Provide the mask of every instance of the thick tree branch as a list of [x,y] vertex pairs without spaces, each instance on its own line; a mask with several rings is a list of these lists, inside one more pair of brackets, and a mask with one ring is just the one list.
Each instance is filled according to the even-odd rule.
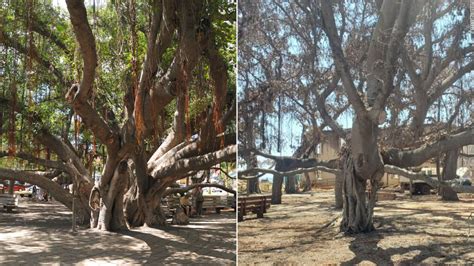
[[83,72],[80,89],[75,96],[75,99],[83,102],[87,101],[90,95],[90,91],[92,88],[95,77],[95,69],[97,65],[97,58],[95,40],[87,19],[87,12],[83,0],[66,0],[67,8],[70,15],[70,18],[76,38],[79,44],[81,53],[83,58]]
[[177,160],[175,163],[168,165],[163,165],[159,168],[155,169],[150,173],[153,178],[161,178],[169,176],[181,176],[191,171],[207,169],[221,162],[235,160],[237,145],[230,145],[218,151],[212,152],[207,154],[184,159]]
[[474,144],[474,128],[470,128],[460,133],[444,137],[434,143],[428,144],[414,150],[402,151],[398,149],[391,149],[382,153],[384,163],[401,167],[405,167],[418,166],[429,159],[453,149],[461,148],[463,146]]
[[244,171],[239,171],[238,174],[239,179],[252,179],[256,177],[254,176],[250,176],[249,178],[249,175],[253,175],[257,173],[265,173],[272,174],[278,176],[293,176],[297,174],[307,173],[312,172],[321,171],[334,174],[338,174],[341,173],[341,170],[333,168],[331,168],[323,166],[314,166],[316,167],[303,168],[299,168],[292,170],[288,171],[284,171],[284,172],[271,169],[259,168],[254,168],[243,170]]
[[278,156],[265,153],[256,149],[248,149],[244,151],[239,151],[239,153],[253,152],[257,155],[274,160],[278,163],[283,164],[290,168],[308,168],[317,166],[321,166],[329,168],[334,168],[334,169],[338,168],[338,159],[330,160],[324,161],[326,160],[319,160],[314,158],[302,159],[289,156]]
[[354,109],[359,115],[363,116],[367,116],[367,111],[364,104],[361,99],[353,82],[353,80],[350,74],[349,66],[344,56],[341,45],[341,42],[338,35],[333,12],[330,1],[321,1],[321,6],[323,22],[323,28],[327,35],[334,58],[336,68],[340,75],[346,92],[349,100],[351,103]]
[[72,195],[64,190],[60,185],[44,176],[44,173],[40,172],[29,172],[25,171],[15,170],[0,168],[0,179],[8,179],[12,178],[19,181],[29,183],[40,187],[47,190],[54,198],[63,204],[70,209],[72,208]]
[[449,187],[456,192],[461,193],[474,193],[474,186],[465,186],[461,185],[454,180],[446,181],[438,181],[437,179],[429,177],[422,173],[418,173],[414,172],[401,168],[391,165],[384,165],[384,169],[386,173],[394,174],[406,177],[412,180],[417,180],[424,181],[430,185],[435,188],[442,187]]
[[162,196],[162,198],[163,198],[171,194],[180,193],[185,193],[188,191],[196,188],[199,187],[203,188],[204,187],[213,187],[221,189],[225,191],[233,194],[236,195],[236,191],[232,189],[220,184],[204,183],[199,183],[201,184],[196,184],[190,185],[186,187],[180,188],[170,188],[165,191]]

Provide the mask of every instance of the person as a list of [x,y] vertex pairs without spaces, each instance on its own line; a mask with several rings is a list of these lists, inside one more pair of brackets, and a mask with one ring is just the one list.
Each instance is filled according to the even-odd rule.
[[181,194],[180,200],[180,204],[182,208],[183,209],[185,214],[188,216],[190,215],[189,206],[191,205],[190,202],[189,198],[189,194]]
[[201,216],[202,214],[203,203],[204,201],[203,192],[201,187],[199,187],[197,188],[196,199],[196,211],[197,216]]
[[32,197],[35,198],[36,198],[37,192],[37,190],[36,185],[33,185],[32,190]]

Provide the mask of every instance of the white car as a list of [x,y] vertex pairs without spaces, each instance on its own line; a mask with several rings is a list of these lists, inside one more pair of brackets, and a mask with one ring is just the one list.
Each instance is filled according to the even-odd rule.
[[0,206],[2,206],[7,209],[7,212],[11,212],[14,208],[18,207],[18,197],[14,196],[16,195],[6,194],[0,194]]

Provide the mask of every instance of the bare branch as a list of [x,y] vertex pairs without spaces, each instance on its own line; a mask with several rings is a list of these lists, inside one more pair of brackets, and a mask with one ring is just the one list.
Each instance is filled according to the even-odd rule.
[[346,92],[349,99],[354,109],[359,115],[363,116],[367,116],[367,111],[361,99],[353,82],[353,80],[350,74],[349,66],[344,56],[341,45],[341,42],[338,35],[333,12],[330,2],[326,1],[321,1],[321,5],[324,31],[326,32],[331,48],[334,58],[336,68],[340,75]]
[[221,189],[225,191],[233,194],[236,195],[236,191],[223,185],[218,184],[206,183],[199,183],[201,184],[196,184],[190,185],[186,187],[180,188],[170,188],[165,191],[162,196],[163,198],[171,194],[180,193],[184,193],[188,191],[196,188],[199,187],[203,188],[204,187],[215,187]]
[[417,180],[424,181],[430,185],[435,188],[442,187],[449,187],[456,192],[461,193],[474,193],[474,186],[465,186],[461,185],[454,180],[446,181],[438,181],[437,179],[429,177],[422,173],[417,173],[401,168],[391,165],[385,165],[384,168],[385,172],[387,173],[399,175],[406,177],[412,180]]
[[321,171],[336,174],[340,174],[341,170],[333,168],[329,168],[324,166],[317,166],[313,167],[305,168],[300,168],[289,171],[282,172],[271,169],[259,168],[254,168],[248,169],[241,171],[238,172],[239,179],[252,179],[256,177],[254,176],[247,177],[248,175],[258,173],[266,173],[275,175],[280,176],[292,176],[298,174],[312,172]]
[[446,152],[450,150],[456,149],[467,145],[474,144],[474,127],[453,135],[443,137],[438,141],[434,143],[428,144],[416,149],[404,151],[397,149],[391,149],[383,153],[382,154],[384,163],[401,167],[418,166],[429,159]]

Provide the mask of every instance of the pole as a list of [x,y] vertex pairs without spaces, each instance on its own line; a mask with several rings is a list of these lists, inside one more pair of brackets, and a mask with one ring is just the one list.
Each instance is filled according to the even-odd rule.
[[76,228],[76,224],[75,209],[75,194],[76,186],[77,185],[73,184],[73,190],[72,192],[73,196],[72,203],[72,232],[75,233],[77,232]]

